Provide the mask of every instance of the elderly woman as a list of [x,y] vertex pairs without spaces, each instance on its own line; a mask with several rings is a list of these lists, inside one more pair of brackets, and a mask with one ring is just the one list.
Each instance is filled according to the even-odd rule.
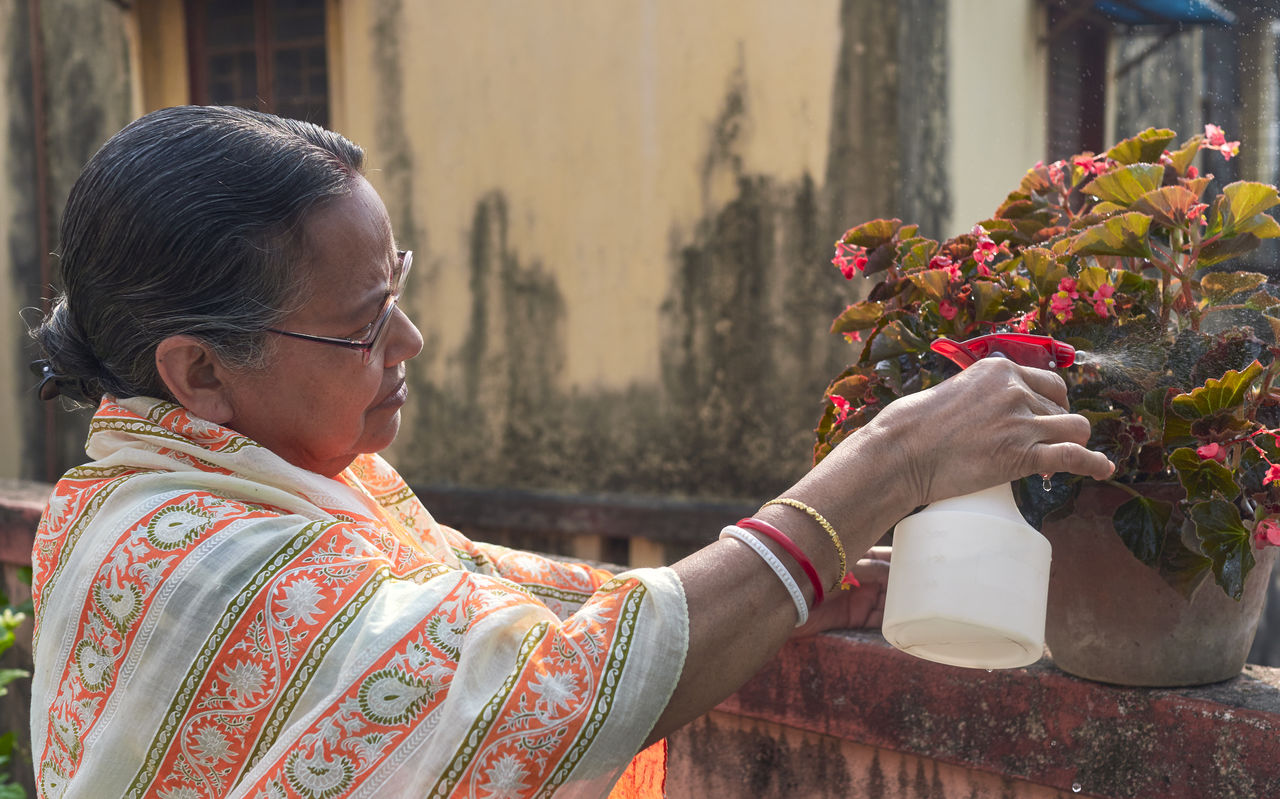
[[1038,472],[1109,475],[1109,461],[1084,447],[1090,426],[1064,410],[1065,388],[1058,376],[997,360],[980,363],[937,388],[895,403],[783,495],[717,541],[672,567],[617,574],[473,542],[435,520],[378,452],[393,442],[407,397],[406,370],[423,337],[397,305],[412,267],[412,253],[397,250],[385,206],[362,174],[362,150],[320,127],[232,108],[184,107],[150,113],[109,140],[87,165],[68,199],[61,231],[63,294],[36,333],[46,355],[41,396],[62,395],[97,406],[86,450],[93,462],[70,470],[56,486],[34,545],[36,642],[31,734],[43,796],[605,796],[625,771],[628,785],[661,791],[642,749],[715,705],[749,678],[809,617],[806,632],[865,620],[874,615],[877,586],[841,592],[847,564],[917,505]]

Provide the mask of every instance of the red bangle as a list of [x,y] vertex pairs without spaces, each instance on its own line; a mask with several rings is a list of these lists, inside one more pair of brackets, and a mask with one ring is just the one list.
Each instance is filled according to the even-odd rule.
[[748,517],[740,520],[736,525],[763,534],[779,546],[798,563],[811,582],[814,592],[814,600],[811,607],[815,608],[824,601],[824,595],[821,580],[814,566],[800,548],[787,536],[775,527],[752,517]]

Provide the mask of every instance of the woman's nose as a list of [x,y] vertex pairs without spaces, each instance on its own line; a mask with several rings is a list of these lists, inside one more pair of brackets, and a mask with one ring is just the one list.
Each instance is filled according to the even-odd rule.
[[422,350],[424,342],[421,332],[398,304],[390,321],[391,328],[385,353],[385,366],[390,367],[417,356]]

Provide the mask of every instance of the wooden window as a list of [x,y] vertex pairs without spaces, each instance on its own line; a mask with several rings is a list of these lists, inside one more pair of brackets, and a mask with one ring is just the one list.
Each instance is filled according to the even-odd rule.
[[329,123],[328,79],[325,40],[325,0],[186,0],[192,102],[200,104],[236,105],[305,120],[325,126]]

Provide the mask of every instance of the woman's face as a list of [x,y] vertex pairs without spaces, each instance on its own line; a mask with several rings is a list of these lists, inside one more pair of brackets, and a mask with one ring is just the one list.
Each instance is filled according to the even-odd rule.
[[[366,363],[363,352],[325,343],[276,335],[268,364],[263,369],[236,373],[228,380],[234,414],[228,425],[296,465],[327,476],[336,475],[360,454],[380,451],[393,442],[399,427],[401,407],[406,403],[405,362],[422,351],[423,338],[409,319],[397,307]],[[343,338],[356,337],[375,320],[390,290],[397,261],[389,218],[380,197],[363,177],[356,177],[351,194],[326,203],[304,220],[305,256],[299,268],[307,270],[306,304],[283,320],[280,330]]]

